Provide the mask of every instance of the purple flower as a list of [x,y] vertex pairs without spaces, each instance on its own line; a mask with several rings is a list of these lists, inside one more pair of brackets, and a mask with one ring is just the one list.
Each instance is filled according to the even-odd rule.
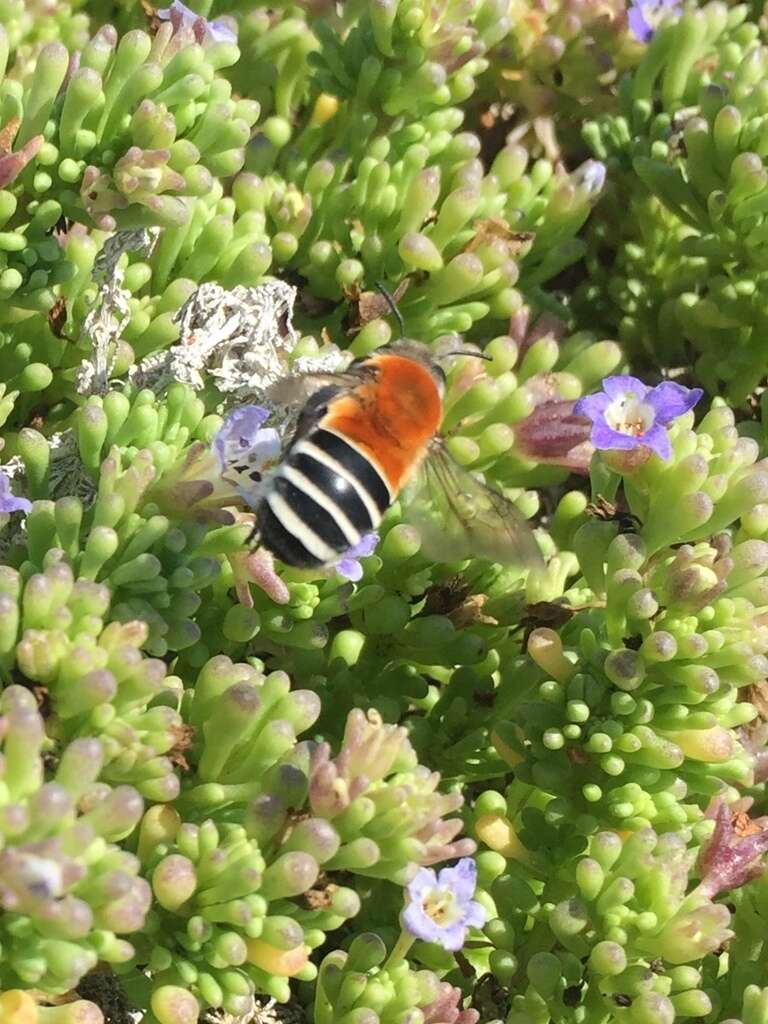
[[602,392],[584,397],[575,403],[574,413],[592,420],[591,441],[597,449],[630,451],[642,448],[650,449],[667,461],[671,456],[671,446],[666,429],[667,425],[693,408],[703,395],[701,388],[690,389],[672,382],[663,382],[652,389],[632,376],[612,376],[604,379]]
[[30,896],[43,899],[59,898],[63,895],[65,887],[64,882],[64,872],[62,864],[56,860],[28,853],[20,863],[17,875],[18,880]]
[[583,185],[592,198],[596,198],[602,191],[605,185],[607,169],[605,164],[600,161],[589,159],[573,171],[571,178],[574,183]]
[[357,582],[362,578],[363,570],[358,558],[367,557],[373,553],[379,541],[379,535],[375,532],[364,534],[359,542],[347,551],[335,565],[336,572],[350,581]]
[[233,484],[242,498],[252,506],[256,504],[260,497],[263,475],[281,458],[282,446],[278,432],[274,429],[261,426],[269,417],[269,411],[257,405],[245,405],[239,407],[227,417],[214,438],[213,445],[224,478]]
[[628,10],[628,22],[630,30],[637,40],[643,43],[647,43],[651,40],[665,15],[679,15],[682,11],[682,3],[678,0],[633,0]]
[[710,839],[702,848],[699,858],[699,869],[702,880],[697,891],[712,898],[722,892],[737,888],[762,874],[764,867],[761,861],[763,856],[768,850],[768,829],[749,818],[746,812],[735,811],[720,798],[707,815],[715,817],[715,829]]
[[28,499],[21,497],[17,497],[11,492],[9,479],[4,473],[0,472],[0,514],[8,514],[19,511],[27,513],[31,510],[31,503]]
[[169,20],[176,32],[182,29],[191,29],[197,42],[201,43],[205,41],[237,43],[237,34],[233,27],[232,19],[226,18],[221,18],[210,21],[194,12],[179,0],[173,0],[170,7],[157,11],[157,17],[163,20]]
[[463,858],[454,867],[442,869],[437,876],[433,869],[420,868],[407,887],[409,901],[402,915],[403,925],[410,934],[423,941],[436,943],[449,951],[456,952],[463,946],[467,930],[472,927],[482,927],[486,920],[486,912],[482,905],[473,900],[476,886],[476,865],[472,858]]

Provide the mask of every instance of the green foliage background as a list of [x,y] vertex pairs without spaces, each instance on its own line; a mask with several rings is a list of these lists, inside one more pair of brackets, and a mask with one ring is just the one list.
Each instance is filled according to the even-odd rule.
[[[672,10],[646,46],[630,34],[625,7],[613,0],[358,0],[270,5],[197,1],[185,27],[134,0],[0,0],[0,419],[3,471],[32,511],[0,516],[0,1024],[123,1022],[127,1006],[162,1024],[224,1019],[352,1024],[670,1024],[674,1021],[768,1024],[765,945],[768,885],[741,843],[765,831],[768,644],[768,472],[764,463],[768,104],[764,13],[755,5],[711,2]],[[396,295],[407,335],[442,349],[476,345],[490,360],[457,359],[449,366],[444,433],[453,457],[508,494],[535,523],[547,569],[530,573],[477,560],[435,564],[395,502],[359,581],[290,571],[247,554],[250,515],[221,479],[210,445],[230,409],[261,399],[274,377],[376,351],[399,334],[377,282]],[[670,427],[674,456],[613,472],[591,459],[587,428],[572,404],[617,371],[705,387],[701,406]],[[414,870],[475,853],[487,923],[456,957],[424,942],[392,960],[404,887]],[[597,496],[628,507],[635,519],[593,515]],[[728,825],[712,839],[717,807]]]

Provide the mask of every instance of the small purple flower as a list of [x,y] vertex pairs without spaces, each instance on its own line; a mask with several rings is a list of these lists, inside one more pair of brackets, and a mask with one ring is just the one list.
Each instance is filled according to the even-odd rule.
[[749,818],[746,812],[736,811],[720,798],[708,812],[708,816],[715,818],[715,829],[710,839],[702,848],[699,858],[699,869],[702,880],[697,891],[713,898],[720,893],[739,887],[762,874],[764,870],[762,859],[768,848],[768,829]]
[[232,19],[226,18],[221,18],[210,21],[194,12],[179,0],[173,0],[170,7],[157,11],[157,17],[163,20],[169,20],[177,33],[181,29],[191,29],[197,42],[201,43],[205,41],[237,43],[237,34],[233,27]]
[[577,401],[574,407],[574,413],[592,420],[591,441],[597,449],[630,451],[642,448],[650,449],[667,461],[671,456],[671,447],[666,426],[693,408],[703,395],[701,388],[690,389],[673,382],[664,382],[652,388],[632,376],[611,376],[603,380],[603,391],[585,397]]
[[486,912],[483,906],[474,900],[477,870],[473,858],[462,858],[454,867],[444,868],[437,875],[433,869],[420,868],[407,887],[409,901],[402,915],[403,925],[410,934],[423,941],[437,943],[448,951],[457,952],[464,944],[467,930],[472,927],[482,927],[486,921]]
[[224,478],[233,484],[242,498],[252,506],[259,501],[263,476],[280,458],[282,450],[280,436],[275,429],[262,426],[269,417],[269,411],[257,405],[245,405],[239,407],[227,417],[214,438],[213,445]]
[[607,172],[606,165],[600,161],[591,159],[586,161],[573,171],[571,178],[574,183],[582,185],[593,199],[597,198],[604,188]]
[[347,551],[334,566],[338,574],[353,582],[357,582],[362,578],[363,570],[358,558],[370,556],[374,551],[379,541],[379,535],[374,532],[364,534],[359,542]]
[[628,22],[630,30],[637,40],[643,43],[647,43],[651,40],[665,15],[679,15],[682,11],[682,3],[678,0],[633,0],[628,10]]
[[62,896],[65,888],[64,881],[64,872],[62,864],[51,858],[41,857],[28,852],[19,865],[17,879],[29,896],[42,899],[55,899]]
[[0,472],[0,514],[9,514],[19,511],[27,513],[31,510],[31,503],[28,499],[16,496],[11,492],[9,479],[4,473]]

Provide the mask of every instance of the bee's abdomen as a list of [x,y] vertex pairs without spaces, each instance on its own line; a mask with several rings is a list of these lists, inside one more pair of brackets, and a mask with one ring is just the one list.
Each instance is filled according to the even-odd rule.
[[319,427],[311,431],[293,446],[277,471],[257,511],[257,525],[261,541],[279,559],[289,565],[311,568],[333,563],[346,551],[357,544],[363,535],[377,527],[392,498],[386,483],[374,464],[352,444],[336,433]]

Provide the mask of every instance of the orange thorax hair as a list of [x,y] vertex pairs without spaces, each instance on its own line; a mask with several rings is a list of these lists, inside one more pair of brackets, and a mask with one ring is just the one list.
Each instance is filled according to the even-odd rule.
[[359,447],[377,466],[386,478],[392,493],[396,495],[405,484],[426,453],[428,444],[438,432],[443,414],[442,397],[436,381],[429,369],[413,359],[397,355],[373,356],[369,361],[377,370],[376,379],[363,384],[332,402],[320,425],[339,433]]

